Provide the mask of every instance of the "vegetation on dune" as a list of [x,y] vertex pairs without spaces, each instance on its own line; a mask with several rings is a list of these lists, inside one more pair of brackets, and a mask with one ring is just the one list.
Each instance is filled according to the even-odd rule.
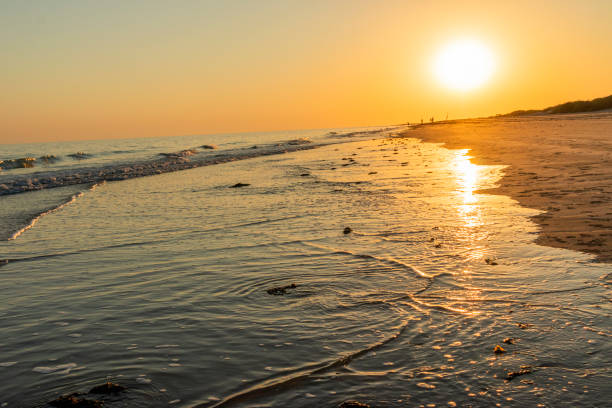
[[590,112],[608,109],[612,109],[612,95],[609,96],[595,99],[588,101],[576,101],[568,102],[539,110],[519,110],[503,115],[497,115],[500,116],[520,116],[538,114],[558,114],[571,113]]

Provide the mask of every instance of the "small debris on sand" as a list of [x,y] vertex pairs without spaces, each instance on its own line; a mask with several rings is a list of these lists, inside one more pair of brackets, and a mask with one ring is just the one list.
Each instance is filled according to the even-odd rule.
[[214,145],[201,145],[203,146],[199,146],[203,149],[214,149],[218,148]]
[[310,174],[308,173],[303,173],[299,175],[302,177],[310,176]]
[[77,408],[102,408],[103,406],[101,402],[96,400],[91,400],[79,397],[77,392],[72,394],[58,397],[58,398],[52,401],[48,402],[49,405],[60,408],[70,407]]
[[289,289],[293,289],[297,287],[297,285],[292,283],[292,284],[285,286],[278,287],[267,289],[267,293],[270,295],[281,296],[287,294],[287,290]]
[[370,408],[370,405],[356,401],[349,400],[349,401],[342,402],[337,408]]
[[508,372],[506,377],[506,381],[510,381],[516,377],[532,373],[533,372],[531,367],[529,366],[521,366],[521,367],[520,371]]
[[493,351],[496,354],[502,354],[506,352],[506,350],[499,345],[496,345]]
[[491,265],[498,265],[498,264],[494,259],[486,258],[485,261],[486,264]]
[[345,227],[343,231],[343,235],[344,233],[345,235],[351,233],[352,231],[353,230],[349,227]]
[[368,175],[372,175],[377,174],[377,171],[372,171],[368,173]]
[[126,387],[111,382],[107,382],[103,384],[94,387],[88,392],[91,394],[116,394],[125,390],[126,390]]
[[503,341],[503,343],[510,344],[514,344],[515,340],[514,338],[505,338]]
[[530,326],[528,324],[522,323],[517,323],[517,326],[521,329],[526,329]]
[[232,188],[237,188],[249,186],[251,185],[247,183],[240,183],[240,182],[235,184],[229,187]]
[[443,246],[441,245],[443,244],[439,243],[433,246],[436,248],[440,248]]

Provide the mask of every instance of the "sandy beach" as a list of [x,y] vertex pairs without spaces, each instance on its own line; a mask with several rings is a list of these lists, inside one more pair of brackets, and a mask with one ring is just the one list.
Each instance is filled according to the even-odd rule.
[[510,196],[523,206],[546,211],[532,218],[542,228],[536,243],[543,245],[569,249],[594,254],[600,262],[612,262],[612,165],[612,112],[586,114],[532,116],[528,117],[475,119],[444,122],[419,126],[403,134],[408,137],[415,137],[427,142],[444,143],[445,147],[453,149],[470,149],[473,164],[499,164],[508,165],[498,188],[485,191],[490,194],[500,194]]

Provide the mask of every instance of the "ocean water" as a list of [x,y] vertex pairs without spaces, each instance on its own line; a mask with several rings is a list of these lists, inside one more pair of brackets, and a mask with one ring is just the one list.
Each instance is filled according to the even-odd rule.
[[[309,137],[312,148],[233,161],[96,185],[73,185],[0,197],[1,216],[6,229],[22,231],[0,242],[0,330],[0,407],[40,407],[62,394],[86,391],[108,379],[128,387],[122,394],[103,398],[105,407],[335,407],[343,401],[356,400],[378,407],[431,406],[606,406],[611,398],[610,265],[597,263],[587,254],[535,245],[538,227],[528,219],[538,211],[521,207],[508,197],[477,193],[498,183],[505,167],[473,165],[466,150],[450,150],[413,139],[392,137],[393,132],[330,138],[328,130],[313,133],[237,135],[229,147],[216,140],[160,140],[154,149],[145,140],[117,142],[117,151],[140,151],[139,156],[115,156],[111,165],[212,142],[227,151]],[[109,166],[100,152],[115,148],[101,142],[96,146],[59,146],[58,151],[95,151],[89,166]],[[10,157],[21,157],[27,151],[15,145]],[[291,285],[281,296],[267,290]],[[50,149],[31,149],[31,154],[48,154]],[[19,177],[34,177],[28,168]],[[17,177],[6,170],[0,177]],[[498,344],[506,353],[493,353]]]

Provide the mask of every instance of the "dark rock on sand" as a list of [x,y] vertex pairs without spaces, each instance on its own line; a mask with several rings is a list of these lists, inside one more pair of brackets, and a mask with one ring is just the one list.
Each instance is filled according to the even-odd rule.
[[229,187],[232,188],[237,188],[249,186],[251,185],[247,183],[237,183]]
[[292,284],[285,286],[278,287],[267,289],[267,293],[271,295],[279,296],[287,294],[287,290],[289,289],[293,289],[297,287],[297,285],[292,283]]
[[352,229],[349,227],[345,227],[343,231],[343,234],[348,234],[352,232]]
[[201,146],[200,147],[200,148],[205,149],[214,149],[218,148],[214,145],[203,145]]
[[370,405],[356,401],[349,400],[349,401],[342,402],[341,404],[336,407],[338,408],[371,408]]
[[80,397],[78,393],[74,393],[72,394],[58,397],[58,398],[52,401],[48,402],[49,405],[60,408],[70,407],[77,408],[102,408],[103,406],[101,402],[96,400],[92,400]]
[[489,265],[490,265],[494,266],[499,264],[493,259],[487,258],[486,260],[485,258],[485,262]]
[[94,387],[88,392],[91,394],[116,394],[118,393],[126,390],[126,387],[111,382],[107,382],[103,384]]
[[504,343],[509,344],[514,344],[515,340],[514,338],[505,338],[503,341]]
[[310,176],[310,174],[308,173],[303,173],[299,175],[302,177]]

